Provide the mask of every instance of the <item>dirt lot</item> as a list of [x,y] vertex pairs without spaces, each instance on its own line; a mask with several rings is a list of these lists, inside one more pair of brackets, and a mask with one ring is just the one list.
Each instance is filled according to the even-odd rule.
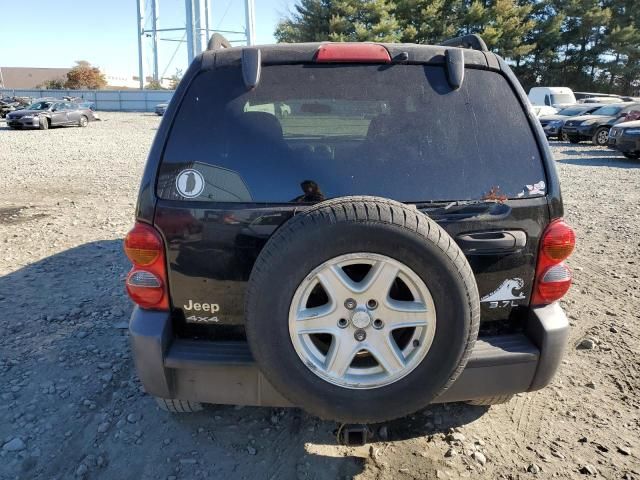
[[0,478],[49,479],[75,478],[162,479],[213,478],[391,479],[432,478],[578,478],[587,477],[640,479],[640,165],[606,149],[557,143],[553,147],[560,172],[568,221],[576,228],[579,244],[571,261],[576,281],[564,303],[573,325],[563,369],[548,389],[516,397],[512,402],[489,409],[456,404],[432,407],[388,426],[389,440],[358,448],[335,447],[334,424],[317,420],[300,411],[212,406],[199,414],[172,416],[158,409],[138,383],[129,355],[126,324],[131,308],[121,285],[129,267],[121,251],[121,239],[131,225],[136,192],[143,163],[159,119],[145,114],[103,114],[104,121],[81,128],[54,129],[49,131],[10,131],[0,124],[0,424]]

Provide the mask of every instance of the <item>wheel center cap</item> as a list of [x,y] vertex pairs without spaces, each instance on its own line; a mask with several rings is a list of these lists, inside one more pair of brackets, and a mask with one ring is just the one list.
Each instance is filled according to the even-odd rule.
[[369,326],[371,322],[371,317],[367,312],[363,311],[358,311],[353,314],[351,321],[353,326],[359,329],[363,329]]

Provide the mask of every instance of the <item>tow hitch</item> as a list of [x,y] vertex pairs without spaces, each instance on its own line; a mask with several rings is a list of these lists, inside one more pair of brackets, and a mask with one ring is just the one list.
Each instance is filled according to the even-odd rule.
[[338,429],[336,434],[338,443],[347,446],[361,446],[365,445],[371,436],[371,432],[367,426],[363,424],[341,424]]

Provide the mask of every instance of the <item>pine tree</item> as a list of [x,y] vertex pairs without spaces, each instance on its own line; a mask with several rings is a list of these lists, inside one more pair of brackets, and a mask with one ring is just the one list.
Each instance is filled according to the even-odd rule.
[[329,0],[302,0],[294,6],[295,12],[292,13],[290,18],[285,19],[280,22],[277,27],[274,36],[280,42],[292,43],[297,42],[324,41],[328,40],[329,36],[329,26],[332,14],[331,4],[333,3]]
[[431,44],[438,43],[446,39],[454,37],[459,33],[459,20],[460,12],[464,9],[462,0],[396,0],[395,15],[402,31],[401,36],[401,41],[409,43],[424,43]]
[[640,93],[640,3],[636,0],[614,0],[609,4],[612,13],[610,25],[606,36],[604,48],[605,52],[605,71],[600,80],[600,85],[608,91],[619,91],[624,94],[631,95]]
[[526,88],[539,84],[571,87],[575,90],[583,90],[640,95],[640,0],[346,0],[298,0],[293,13],[279,24],[275,36],[280,41],[290,42],[331,40],[336,41],[369,41],[423,43],[436,44],[447,38],[473,33],[481,34],[490,49],[507,59]]
[[302,0],[294,7],[296,11],[290,18],[280,22],[275,33],[276,40],[284,42],[324,41],[370,41],[391,42],[398,41],[400,37],[400,30],[399,25],[393,13],[394,5],[387,0]]

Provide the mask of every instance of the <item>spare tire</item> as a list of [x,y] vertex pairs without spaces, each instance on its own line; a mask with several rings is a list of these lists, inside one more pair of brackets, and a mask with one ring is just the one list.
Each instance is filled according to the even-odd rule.
[[321,203],[289,220],[273,234],[259,255],[250,276],[245,307],[247,338],[259,368],[278,391],[294,404],[322,418],[355,423],[381,422],[404,416],[425,407],[452,384],[464,368],[477,337],[479,322],[479,298],[473,273],[463,253],[447,233],[434,221],[416,210],[395,201],[373,197],[345,197]]

